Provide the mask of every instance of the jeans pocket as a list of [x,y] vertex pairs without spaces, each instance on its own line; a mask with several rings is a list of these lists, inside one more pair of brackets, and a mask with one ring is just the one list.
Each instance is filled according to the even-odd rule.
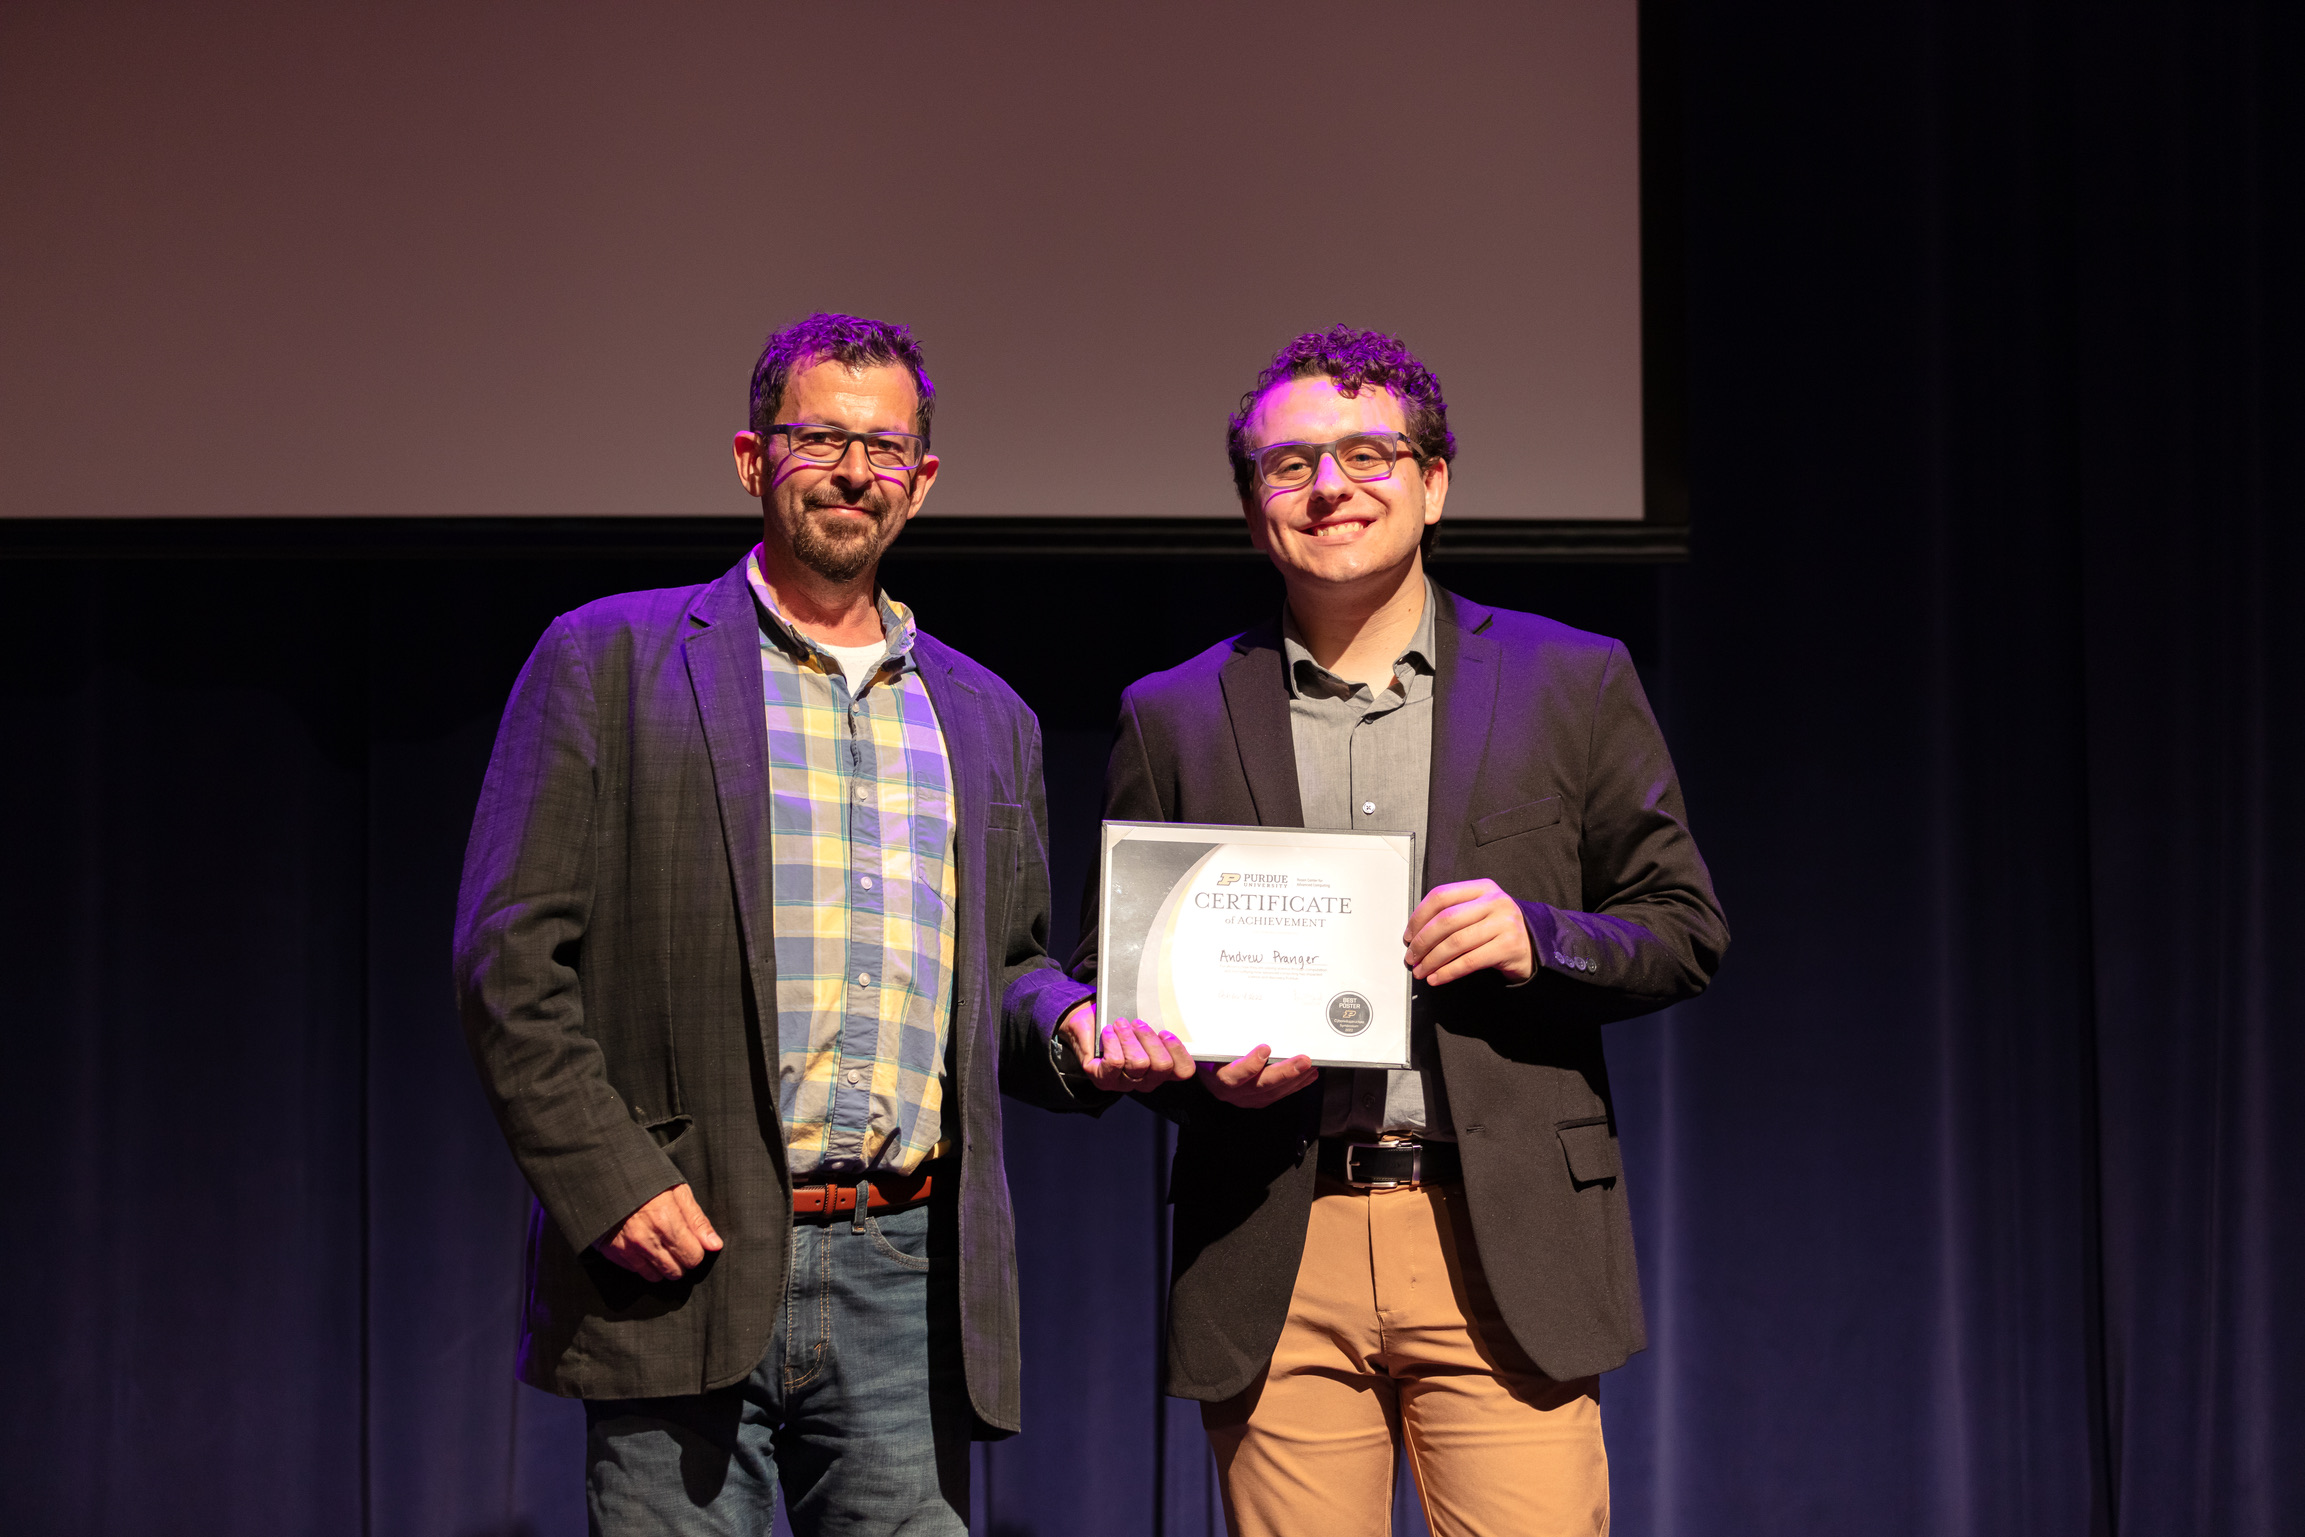
[[916,1207],[911,1210],[885,1217],[867,1215],[865,1227],[878,1253],[886,1259],[908,1270],[924,1273],[932,1268],[929,1252],[929,1214],[926,1207]]

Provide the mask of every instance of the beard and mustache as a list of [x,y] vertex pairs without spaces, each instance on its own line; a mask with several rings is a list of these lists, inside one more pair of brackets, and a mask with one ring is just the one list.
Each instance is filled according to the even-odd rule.
[[[851,582],[871,568],[902,526],[887,486],[877,481],[854,503],[828,484],[805,491],[789,515],[781,517],[796,557],[809,570],[832,582]],[[853,525],[845,515],[834,517],[820,515],[832,508],[854,508],[870,515],[869,525]]]

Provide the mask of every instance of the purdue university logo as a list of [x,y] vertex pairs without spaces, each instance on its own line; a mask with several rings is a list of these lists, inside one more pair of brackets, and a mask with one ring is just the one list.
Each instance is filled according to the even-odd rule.
[[1368,1029],[1373,1017],[1371,1006],[1366,998],[1354,991],[1336,994],[1327,1005],[1326,1016],[1329,1026],[1339,1034],[1347,1037],[1356,1036]]

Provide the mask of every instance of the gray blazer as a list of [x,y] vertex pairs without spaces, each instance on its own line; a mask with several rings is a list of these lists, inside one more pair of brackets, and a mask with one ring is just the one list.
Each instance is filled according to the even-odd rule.
[[[755,604],[740,565],[709,585],[611,596],[555,619],[517,680],[495,744],[467,851],[453,943],[456,991],[469,1048],[513,1154],[534,1192],[519,1369],[524,1380],[560,1394],[612,1399],[691,1394],[743,1380],[767,1350],[783,1297],[792,1217],[775,1085],[774,975],[766,740]],[[946,738],[956,793],[958,930],[945,1131],[961,1141],[956,1277],[972,1404],[993,1432],[1019,1428],[1018,1311],[1012,1216],[1001,1158],[1000,1088],[1055,1109],[1076,1109],[1032,1020],[1056,1018],[1085,992],[1044,955],[1048,916],[1041,745],[1037,720],[1005,683],[923,633],[916,652]],[[685,1180],[727,1244],[690,1278],[652,1285],[590,1248],[647,1200]]]
[[[1459,1138],[1475,1237],[1496,1302],[1519,1343],[1548,1376],[1567,1380],[1617,1366],[1645,1339],[1600,1026],[1693,996],[1707,984],[1729,943],[1724,919],[1686,822],[1674,770],[1631,663],[1620,644],[1532,615],[1485,608],[1440,592],[1428,810],[1427,886],[1488,876],[1521,904],[1540,963],[1530,984],[1509,989],[1493,970],[1430,991],[1440,1062]],[[1151,1096],[1181,1126],[1172,1180],[1175,1237],[1166,1379],[1171,1394],[1217,1402],[1243,1390],[1264,1370],[1284,1323],[1315,1193],[1318,1086],[1260,1111],[1225,1106],[1196,1080]],[[1265,624],[1125,691],[1107,779],[1107,817],[1294,827],[1302,823],[1278,624]],[[1093,979],[1096,941],[1093,888],[1073,974]]]

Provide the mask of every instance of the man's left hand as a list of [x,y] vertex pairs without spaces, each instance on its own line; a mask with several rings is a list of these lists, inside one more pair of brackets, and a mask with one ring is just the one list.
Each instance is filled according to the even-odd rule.
[[1174,1034],[1157,1031],[1139,1021],[1120,1020],[1102,1031],[1102,1055],[1093,1055],[1089,1031],[1094,1028],[1094,1002],[1083,1002],[1066,1015],[1058,1027],[1070,1042],[1082,1069],[1100,1089],[1118,1092],[1145,1092],[1168,1083],[1192,1078],[1197,1068],[1193,1058]]
[[1483,969],[1496,968],[1511,982],[1525,982],[1534,974],[1535,958],[1527,925],[1519,906],[1492,881],[1485,878],[1434,887],[1412,913],[1404,936],[1409,966],[1416,977],[1437,987]]

